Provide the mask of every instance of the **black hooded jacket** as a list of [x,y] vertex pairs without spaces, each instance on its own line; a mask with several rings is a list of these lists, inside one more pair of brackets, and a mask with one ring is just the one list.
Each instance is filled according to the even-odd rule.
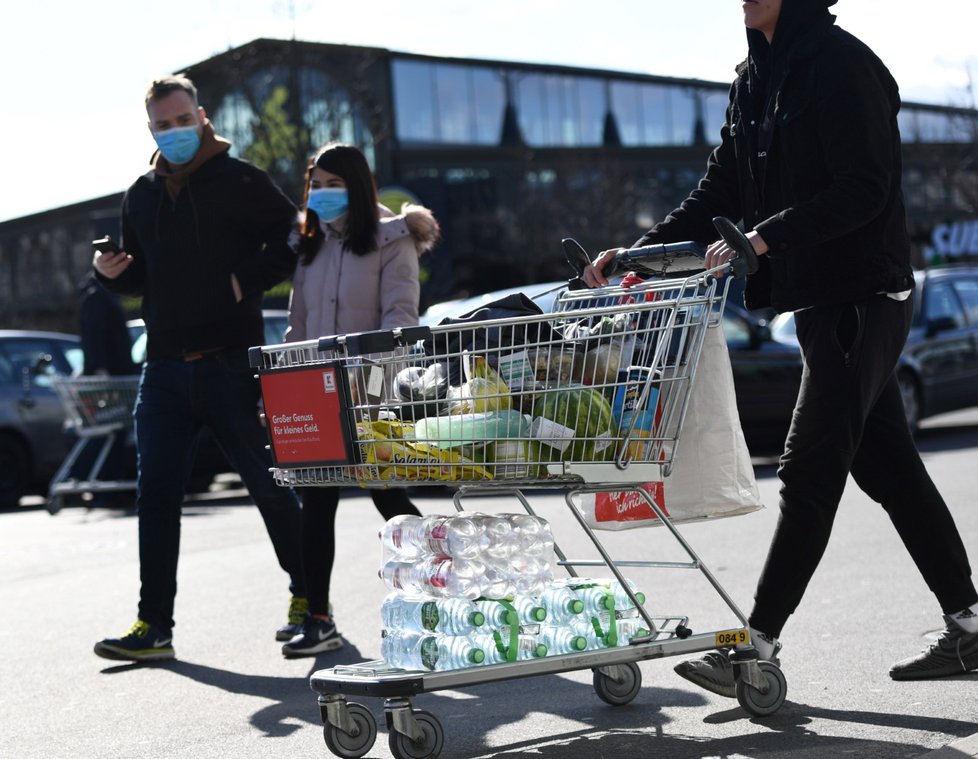
[[897,85],[879,58],[863,43],[838,27],[827,9],[836,0],[784,0],[771,46],[760,32],[748,29],[749,57],[736,68],[720,144],[712,153],[705,176],[682,205],[640,239],[635,245],[692,240],[707,243],[718,238],[711,221],[716,214],[743,221],[746,230],[755,229],[770,247],[757,273],[748,279],[745,297],[748,308],[771,306],[782,312],[819,304],[856,300],[880,292],[897,292],[914,287],[901,184],[901,148],[897,119],[900,103]]
[[[215,135],[208,122],[199,154],[178,177],[157,153],[154,157],[154,170],[139,178],[128,190],[122,203],[122,245],[134,261],[118,278],[111,280],[99,275],[99,280],[114,293],[142,295],[148,359],[172,358],[207,350],[251,347],[265,342],[261,309],[263,291],[292,275],[297,260],[287,242],[297,213],[295,207],[263,170],[227,154],[228,143]],[[236,303],[230,279],[235,274],[244,298]]]

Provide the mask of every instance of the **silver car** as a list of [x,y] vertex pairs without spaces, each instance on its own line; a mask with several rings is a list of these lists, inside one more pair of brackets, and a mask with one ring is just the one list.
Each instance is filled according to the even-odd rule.
[[0,508],[14,508],[23,494],[45,492],[49,481],[67,455],[71,442],[64,430],[65,410],[51,386],[53,376],[78,374],[82,370],[83,356],[79,337],[70,334],[22,330],[0,330]]

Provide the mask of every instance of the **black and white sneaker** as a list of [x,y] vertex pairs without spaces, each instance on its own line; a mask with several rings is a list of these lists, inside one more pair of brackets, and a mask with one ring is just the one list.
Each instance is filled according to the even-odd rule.
[[[730,659],[731,649],[722,649],[708,652],[701,658],[682,661],[673,668],[676,674],[706,690],[728,698],[736,698],[736,680],[734,666]],[[770,660],[776,665],[780,665],[778,654],[781,648],[780,642],[765,636],[767,642],[774,643],[774,653]]]
[[964,673],[978,669],[978,633],[968,633],[950,616],[945,616],[946,627],[935,643],[918,655],[905,659],[893,665],[889,673],[893,680],[914,680],[935,678]]
[[282,647],[282,653],[287,658],[295,658],[313,656],[317,654],[337,649],[344,644],[336,629],[334,622],[308,617],[303,624],[300,633]]

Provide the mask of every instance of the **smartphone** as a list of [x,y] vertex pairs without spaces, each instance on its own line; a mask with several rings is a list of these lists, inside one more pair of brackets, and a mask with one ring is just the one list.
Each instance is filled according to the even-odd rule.
[[117,253],[121,250],[115,241],[110,237],[107,236],[102,238],[94,240],[92,242],[93,247],[98,251],[102,253]]

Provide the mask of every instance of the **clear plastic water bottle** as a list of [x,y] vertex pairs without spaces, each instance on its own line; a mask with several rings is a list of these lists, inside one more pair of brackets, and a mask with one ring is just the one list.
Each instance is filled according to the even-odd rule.
[[489,598],[475,600],[475,606],[485,617],[484,627],[491,629],[496,629],[506,626],[514,625],[519,623],[518,613],[513,609],[509,608],[498,600]]
[[520,539],[518,534],[507,515],[493,515],[477,513],[472,516],[483,526],[487,540],[485,555],[497,560],[508,561],[520,548]]
[[617,620],[615,630],[614,641],[611,635],[606,635],[605,640],[610,645],[627,646],[633,638],[647,636],[649,631],[644,620],[637,618]]
[[568,629],[586,640],[586,650],[593,650],[607,648],[609,643],[606,637],[610,629],[610,612],[605,612],[601,615],[593,616],[585,614],[569,624]]
[[485,616],[477,609],[472,601],[464,598],[442,598],[427,596],[406,596],[392,592],[383,601],[381,611],[383,627],[389,631],[439,632],[451,635],[468,635],[484,624]]
[[540,517],[528,514],[510,514],[509,519],[519,538],[519,546],[522,553],[540,557],[547,563],[552,563],[554,558],[554,538],[548,522]]
[[483,594],[488,598],[504,598],[513,595],[515,591],[514,576],[509,558],[495,558],[486,555],[484,562],[486,569],[486,586]]
[[543,622],[547,617],[547,610],[539,603],[539,598],[534,596],[517,595],[512,598],[511,602],[517,612],[520,622],[533,624]]
[[432,556],[419,561],[409,562],[392,560],[385,563],[379,572],[389,590],[402,594],[413,595],[427,594],[442,597],[451,596],[467,598],[473,600],[483,595],[486,582],[484,565],[481,561],[455,559],[439,556]]
[[602,612],[613,612],[615,608],[614,597],[608,588],[596,583],[592,584],[590,580],[579,586],[571,586],[574,592],[584,605],[584,615],[590,615]]
[[407,631],[393,631],[383,636],[381,643],[381,654],[385,662],[392,667],[409,670],[435,670],[440,671],[464,668],[482,664],[487,656],[482,649],[476,646],[465,636],[434,635]]
[[569,588],[551,585],[540,596],[540,603],[547,611],[547,621],[554,625],[562,625],[570,622],[584,611],[584,604]]
[[484,555],[489,543],[483,524],[472,516],[463,514],[448,517],[444,517],[439,521],[432,524],[428,537],[428,543],[433,553],[451,557],[457,559],[477,559]]
[[[634,608],[633,603],[617,578],[609,581],[608,586],[614,596],[616,609],[622,610]],[[646,598],[644,593],[638,590],[636,584],[631,580],[626,577],[626,582],[640,604],[644,605]]]
[[537,639],[548,648],[548,655],[556,655],[587,650],[588,642],[586,638],[567,626],[546,624],[542,626]]
[[405,561],[416,558],[429,551],[426,535],[428,527],[423,523],[423,518],[416,515],[398,515],[387,521],[380,532],[383,550],[383,564],[392,559]]
[[485,653],[485,663],[490,664],[520,661],[543,657],[548,654],[548,647],[538,639],[537,635],[531,633],[521,632],[517,633],[515,640],[515,657],[512,650],[514,641],[510,634],[510,628],[504,628],[494,633],[479,633],[469,636],[469,640]]
[[553,581],[553,571],[552,566],[539,557],[525,554],[515,554],[510,561],[512,569],[515,594],[534,596],[540,596]]

